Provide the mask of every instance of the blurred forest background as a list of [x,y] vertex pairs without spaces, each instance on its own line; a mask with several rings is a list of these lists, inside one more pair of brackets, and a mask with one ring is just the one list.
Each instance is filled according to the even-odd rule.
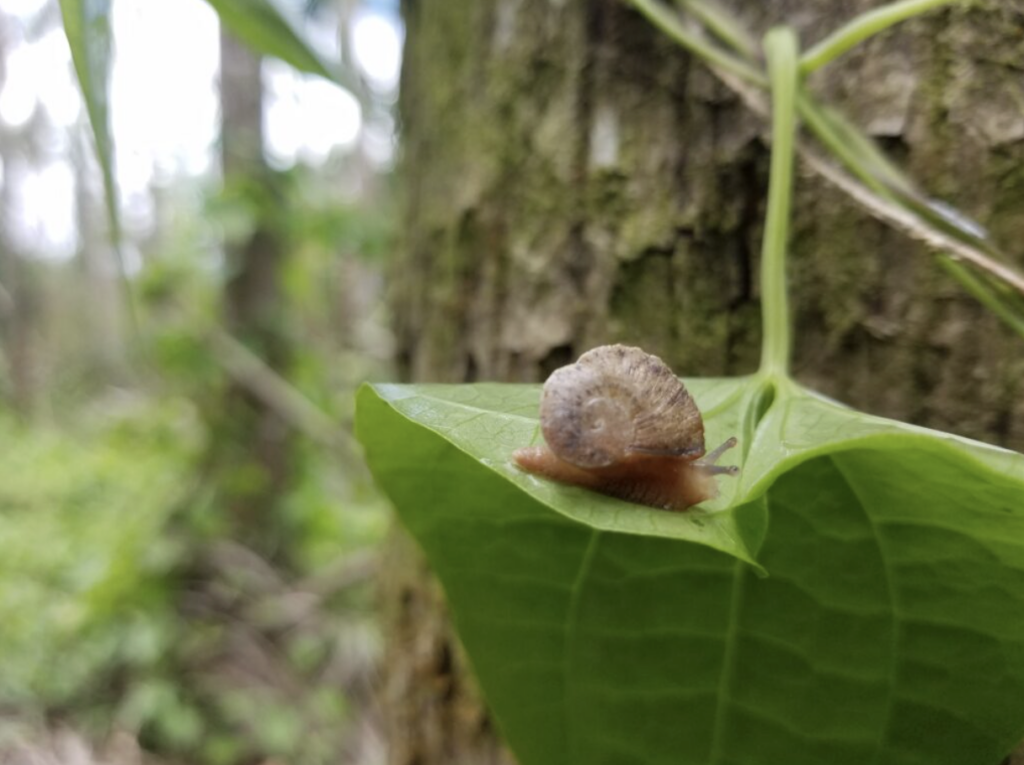
[[117,0],[112,6],[113,61],[108,92],[124,238],[114,247],[92,135],[56,0],[5,0],[0,6],[0,656],[0,763],[139,762],[144,749],[172,762],[383,762],[371,691],[380,642],[370,586],[386,514],[351,443],[352,389],[361,381],[387,376],[392,344],[382,299],[382,267],[391,246],[394,121],[402,31],[396,2],[337,0],[280,2],[281,13],[326,61],[334,62],[348,88],[255,55],[219,28],[217,14],[202,0]]

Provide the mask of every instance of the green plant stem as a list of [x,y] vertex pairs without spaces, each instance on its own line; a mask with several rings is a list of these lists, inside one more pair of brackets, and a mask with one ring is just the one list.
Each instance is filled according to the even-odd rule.
[[839,112],[817,101],[802,87],[797,103],[798,113],[803,124],[809,127],[822,143],[830,148],[859,178],[861,174],[852,165],[862,164],[865,172],[889,189],[909,193],[916,193],[913,182],[884,154],[877,144]]
[[827,64],[867,38],[904,20],[941,6],[950,4],[959,0],[903,0],[860,15],[813,46],[802,56],[800,63],[801,74],[807,74],[816,70]]
[[863,155],[857,151],[857,145],[846,136],[842,135],[826,117],[824,110],[805,93],[801,93],[797,101],[800,117],[809,130],[840,162],[849,171],[873,192],[891,201],[894,197],[883,182],[879,180],[871,165]]
[[697,19],[713,34],[748,61],[754,61],[758,59],[759,49],[755,38],[751,36],[739,21],[713,1],[701,0],[677,0],[678,4]]
[[763,74],[753,67],[686,29],[677,13],[657,0],[628,0],[632,5],[650,20],[652,24],[689,51],[702,59],[707,63],[741,78],[746,81],[763,87],[767,84]]
[[791,350],[791,335],[786,268],[786,258],[789,233],[796,124],[796,98],[798,79],[798,41],[794,31],[784,26],[770,30],[764,40],[772,99],[772,148],[767,212],[762,251],[761,278],[763,333],[761,372],[774,377],[787,377]]
[[[933,202],[916,189],[912,181],[887,159],[873,142],[841,118],[815,102],[806,92],[799,92],[796,105],[800,118],[810,131],[840,162],[845,168],[876,196],[891,203],[931,229],[953,240],[966,248],[958,255],[1024,295],[1024,275],[1007,265],[1009,258],[984,235],[979,234],[943,215],[933,207]],[[973,286],[964,282],[964,287],[973,292]],[[959,280],[960,271],[950,271]]]
[[1001,296],[989,285],[961,262],[946,254],[941,254],[938,259],[940,265],[962,285],[970,294],[998,317],[1024,339],[1024,322],[1020,310],[1008,305],[1006,299]]
[[[988,239],[943,216],[904,173],[886,157],[876,144],[840,114],[820,104],[804,88],[798,88],[796,105],[800,119],[823,145],[863,187],[874,203],[860,202],[877,215],[879,210],[888,209],[881,219],[935,248],[939,237],[954,240],[944,245],[956,248],[957,256],[1024,295],[1024,276],[1006,264],[1007,257]],[[755,70],[757,55],[748,42],[749,36],[740,21],[708,0],[676,0],[677,4],[732,50],[733,54],[723,51],[687,29],[679,17],[657,0],[629,0],[659,28],[694,54],[758,87],[768,88],[768,80]],[[907,0],[862,15],[814,47],[799,62],[800,73],[806,73],[839,55],[853,45],[893,24],[955,0]],[[947,264],[940,255],[940,262],[953,277],[987,306],[994,307],[988,287],[959,263]],[[1024,324],[1024,311],[1015,303],[997,298],[999,310],[994,312],[1017,333]]]

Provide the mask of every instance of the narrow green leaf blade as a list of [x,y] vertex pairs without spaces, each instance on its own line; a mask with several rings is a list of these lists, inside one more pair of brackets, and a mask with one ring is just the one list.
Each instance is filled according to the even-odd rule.
[[63,24],[93,133],[97,156],[102,173],[110,237],[120,258],[121,227],[117,189],[115,182],[113,144],[110,131],[108,85],[111,62],[110,0],[60,0]]
[[236,37],[258,53],[278,58],[300,71],[318,75],[331,80],[337,80],[337,73],[331,65],[324,61],[282,15],[271,0],[206,0],[219,15],[221,21]]
[[[858,413],[786,383],[759,421],[759,378],[721,381],[686,381],[708,418],[712,439],[736,432],[747,450],[740,479],[709,518],[732,517],[738,540],[751,542],[729,549],[649,520],[640,525],[612,520],[628,513],[657,513],[516,475],[507,454],[535,438],[538,388],[515,386],[382,386],[360,392],[357,427],[372,469],[444,583],[459,630],[490,702],[522,765],[662,764],[839,765],[993,765],[1024,735],[1024,456]],[[754,550],[771,575],[762,579],[738,552]],[[762,545],[754,521],[771,515]]]

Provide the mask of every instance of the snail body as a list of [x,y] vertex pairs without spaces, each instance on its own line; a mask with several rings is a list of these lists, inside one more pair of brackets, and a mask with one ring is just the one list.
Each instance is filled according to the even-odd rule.
[[718,467],[715,463],[725,450],[737,445],[734,437],[706,455],[702,417],[688,391],[662,360],[635,347],[614,345],[598,347],[582,355],[576,363],[556,370],[544,384],[540,409],[541,427],[546,445],[519,449],[512,456],[522,470],[556,481],[582,487],[631,502],[671,510],[683,510],[719,495],[716,476],[738,474],[738,467]]

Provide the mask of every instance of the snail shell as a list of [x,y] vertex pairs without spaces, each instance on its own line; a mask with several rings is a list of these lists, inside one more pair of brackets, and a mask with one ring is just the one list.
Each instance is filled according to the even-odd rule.
[[737,443],[734,437],[706,457],[702,416],[688,391],[662,360],[635,347],[614,345],[598,347],[582,355],[576,363],[556,370],[544,385],[540,410],[541,426],[546,446],[518,449],[512,457],[523,470],[563,483],[580,486],[629,501],[665,509],[682,510],[718,495],[717,474],[738,474],[737,467],[719,467],[714,464],[724,451]]

